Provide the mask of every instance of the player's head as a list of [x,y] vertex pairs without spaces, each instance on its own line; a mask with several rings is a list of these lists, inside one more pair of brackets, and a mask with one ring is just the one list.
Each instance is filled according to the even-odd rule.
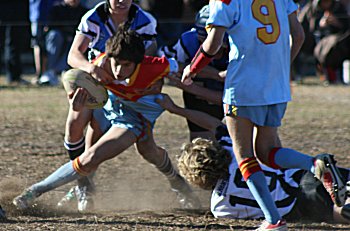
[[143,39],[133,30],[128,30],[126,26],[120,25],[115,35],[108,39],[106,43],[106,53],[108,57],[113,58],[120,60],[126,60],[131,61],[137,64],[141,62],[144,58],[145,50]]
[[80,0],[64,0],[65,4],[66,4],[71,7],[73,7],[73,8],[78,6],[80,4]]
[[132,0],[105,0],[106,2],[106,11],[111,13],[113,14],[117,14],[128,13],[130,8],[132,4]]
[[198,186],[203,189],[212,189],[216,184],[219,179],[225,177],[228,173],[228,166],[230,165],[232,158],[229,152],[225,149],[217,142],[201,138],[195,138],[191,143],[183,145],[181,155],[178,159],[178,168],[181,175],[190,183],[194,185]]
[[209,5],[206,5],[202,7],[196,15],[195,20],[195,26],[198,36],[200,40],[204,40],[207,36],[207,33],[205,28],[206,26],[206,21],[208,20],[209,16]]
[[[198,38],[202,43],[206,38],[207,36],[206,23],[209,17],[209,5],[205,5],[200,9],[196,15],[195,20],[195,26],[197,33]],[[225,34],[223,43],[223,47],[226,48],[228,47],[228,36],[226,32]]]
[[[136,32],[132,30],[128,30],[124,25],[120,25],[117,31],[117,33],[107,40],[106,47],[106,55],[110,58],[111,62],[112,71],[114,72],[115,76],[119,75],[119,79],[128,78],[133,72],[137,64],[141,63],[144,57],[145,51],[143,40]],[[124,71],[128,72],[133,71],[131,73],[127,73],[121,74],[119,68],[123,67]]]

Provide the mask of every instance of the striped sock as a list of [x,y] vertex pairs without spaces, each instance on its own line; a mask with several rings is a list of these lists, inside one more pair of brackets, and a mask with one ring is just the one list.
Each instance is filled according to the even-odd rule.
[[79,141],[75,142],[70,142],[66,140],[64,140],[64,146],[67,151],[68,154],[71,160],[73,160],[77,157],[81,155],[85,150],[85,137],[82,137]]
[[176,170],[174,169],[171,161],[166,150],[164,150],[163,161],[160,165],[156,166],[157,169],[161,172],[169,179],[174,179],[176,178],[178,174]]
[[79,159],[79,157],[75,158],[73,161],[73,165],[72,163],[73,168],[79,175],[84,176],[88,176],[90,173],[83,170],[82,167],[81,163]]
[[268,222],[272,224],[276,224],[281,218],[274,201],[270,193],[265,176],[260,166],[255,157],[250,157],[252,158],[247,158],[242,161],[239,165],[240,170],[252,194],[256,200],[264,214],[265,218]]

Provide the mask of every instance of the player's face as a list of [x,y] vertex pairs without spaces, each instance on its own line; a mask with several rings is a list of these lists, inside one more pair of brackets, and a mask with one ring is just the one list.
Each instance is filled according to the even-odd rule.
[[128,13],[129,10],[132,4],[132,0],[109,0],[110,5],[110,9],[109,9],[112,14],[119,14]]
[[127,60],[117,60],[113,58],[111,60],[111,66],[113,74],[116,79],[121,81],[126,79],[130,77],[133,73],[135,71],[136,65],[135,63]]
[[80,1],[81,0],[64,0],[64,2],[68,5],[72,7],[75,7],[79,5]]

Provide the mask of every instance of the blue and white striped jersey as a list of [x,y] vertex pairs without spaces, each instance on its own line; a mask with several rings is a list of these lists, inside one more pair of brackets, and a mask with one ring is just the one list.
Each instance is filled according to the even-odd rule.
[[[89,45],[89,54],[88,58],[90,62],[93,60],[103,52],[105,51],[105,45],[107,40],[115,33],[117,29],[114,25],[111,18],[108,15],[106,3],[104,2],[98,4],[92,9],[87,12],[82,18],[77,30],[77,34],[82,34],[92,40]],[[144,38],[145,42],[145,49],[149,46],[155,38],[157,34],[156,29],[157,22],[155,18],[150,14],[142,10],[138,5],[132,4],[130,8],[129,14],[129,18],[127,23],[131,29],[136,31],[140,35]]]

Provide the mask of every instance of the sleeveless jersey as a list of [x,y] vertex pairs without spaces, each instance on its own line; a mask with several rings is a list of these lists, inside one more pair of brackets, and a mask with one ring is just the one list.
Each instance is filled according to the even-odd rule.
[[227,28],[227,32],[229,36],[230,48],[228,72],[226,78],[224,96],[224,103],[237,106],[257,106],[274,104],[287,102],[291,100],[289,80],[290,72],[290,48],[288,15],[297,10],[297,5],[291,0],[267,0],[263,1],[255,0],[213,0],[209,2],[210,10],[210,15],[207,21],[207,26],[221,26]]

